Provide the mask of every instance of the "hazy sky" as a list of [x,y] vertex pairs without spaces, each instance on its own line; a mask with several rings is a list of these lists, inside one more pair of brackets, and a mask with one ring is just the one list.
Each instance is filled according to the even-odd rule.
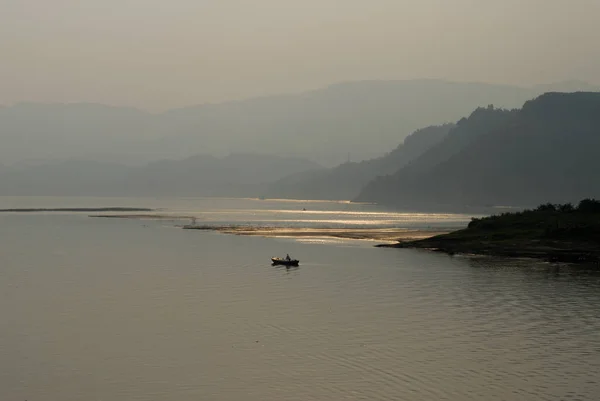
[[0,105],[23,101],[89,101],[159,110],[170,107],[308,89],[346,80],[436,78],[453,80],[521,84],[544,83],[569,79],[580,79],[600,84],[600,0],[0,0]]

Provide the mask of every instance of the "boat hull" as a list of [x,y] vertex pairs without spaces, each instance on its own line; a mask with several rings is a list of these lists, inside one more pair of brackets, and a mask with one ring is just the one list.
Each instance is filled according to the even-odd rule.
[[279,258],[271,258],[272,264],[275,265],[294,266],[298,266],[299,264],[299,260],[290,260]]

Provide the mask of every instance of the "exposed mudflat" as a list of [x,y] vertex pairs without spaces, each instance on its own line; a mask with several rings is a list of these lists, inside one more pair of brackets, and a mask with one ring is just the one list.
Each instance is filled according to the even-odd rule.
[[273,237],[288,237],[293,238],[310,237],[315,238],[322,237],[362,240],[387,241],[408,241],[422,239],[446,233],[445,231],[416,230],[392,228],[310,228],[255,226],[226,226],[208,225],[198,226],[188,225],[183,227],[184,229],[195,230],[202,230],[215,231],[227,234],[256,236]]
[[[368,240],[386,243],[391,243],[421,240],[435,236],[448,233],[448,229],[433,228],[424,229],[414,228],[366,227],[316,227],[298,226],[297,221],[292,223],[296,225],[287,225],[283,220],[281,225],[255,224],[243,224],[215,223],[182,225],[182,229],[212,231],[228,234],[252,236],[298,238],[332,238],[356,240]],[[185,224],[196,217],[192,215],[161,213],[120,213],[118,214],[104,214],[90,215],[90,217],[123,219],[164,220],[179,221]]]

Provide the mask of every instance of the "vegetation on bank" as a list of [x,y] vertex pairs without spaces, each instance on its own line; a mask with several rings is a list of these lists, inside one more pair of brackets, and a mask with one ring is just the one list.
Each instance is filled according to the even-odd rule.
[[450,253],[466,253],[504,256],[541,258],[553,261],[576,262],[600,262],[600,201],[593,199],[583,199],[578,205],[566,204],[543,204],[532,210],[507,213],[481,218],[473,218],[466,229],[422,240],[399,243],[391,246],[406,248],[428,248]]

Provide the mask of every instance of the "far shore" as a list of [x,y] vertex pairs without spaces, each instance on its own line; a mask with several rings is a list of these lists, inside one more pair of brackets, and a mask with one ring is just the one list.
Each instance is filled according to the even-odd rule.
[[[143,214],[137,213],[135,214],[112,214],[92,215],[88,217],[98,218],[119,219],[134,219],[163,220],[189,220],[193,218],[193,216],[181,215],[155,214]],[[153,211],[151,210],[142,210],[145,211]]]
[[105,207],[103,208],[22,208],[0,209],[0,213],[23,213],[46,212],[151,212],[155,209],[144,208],[130,207]]

